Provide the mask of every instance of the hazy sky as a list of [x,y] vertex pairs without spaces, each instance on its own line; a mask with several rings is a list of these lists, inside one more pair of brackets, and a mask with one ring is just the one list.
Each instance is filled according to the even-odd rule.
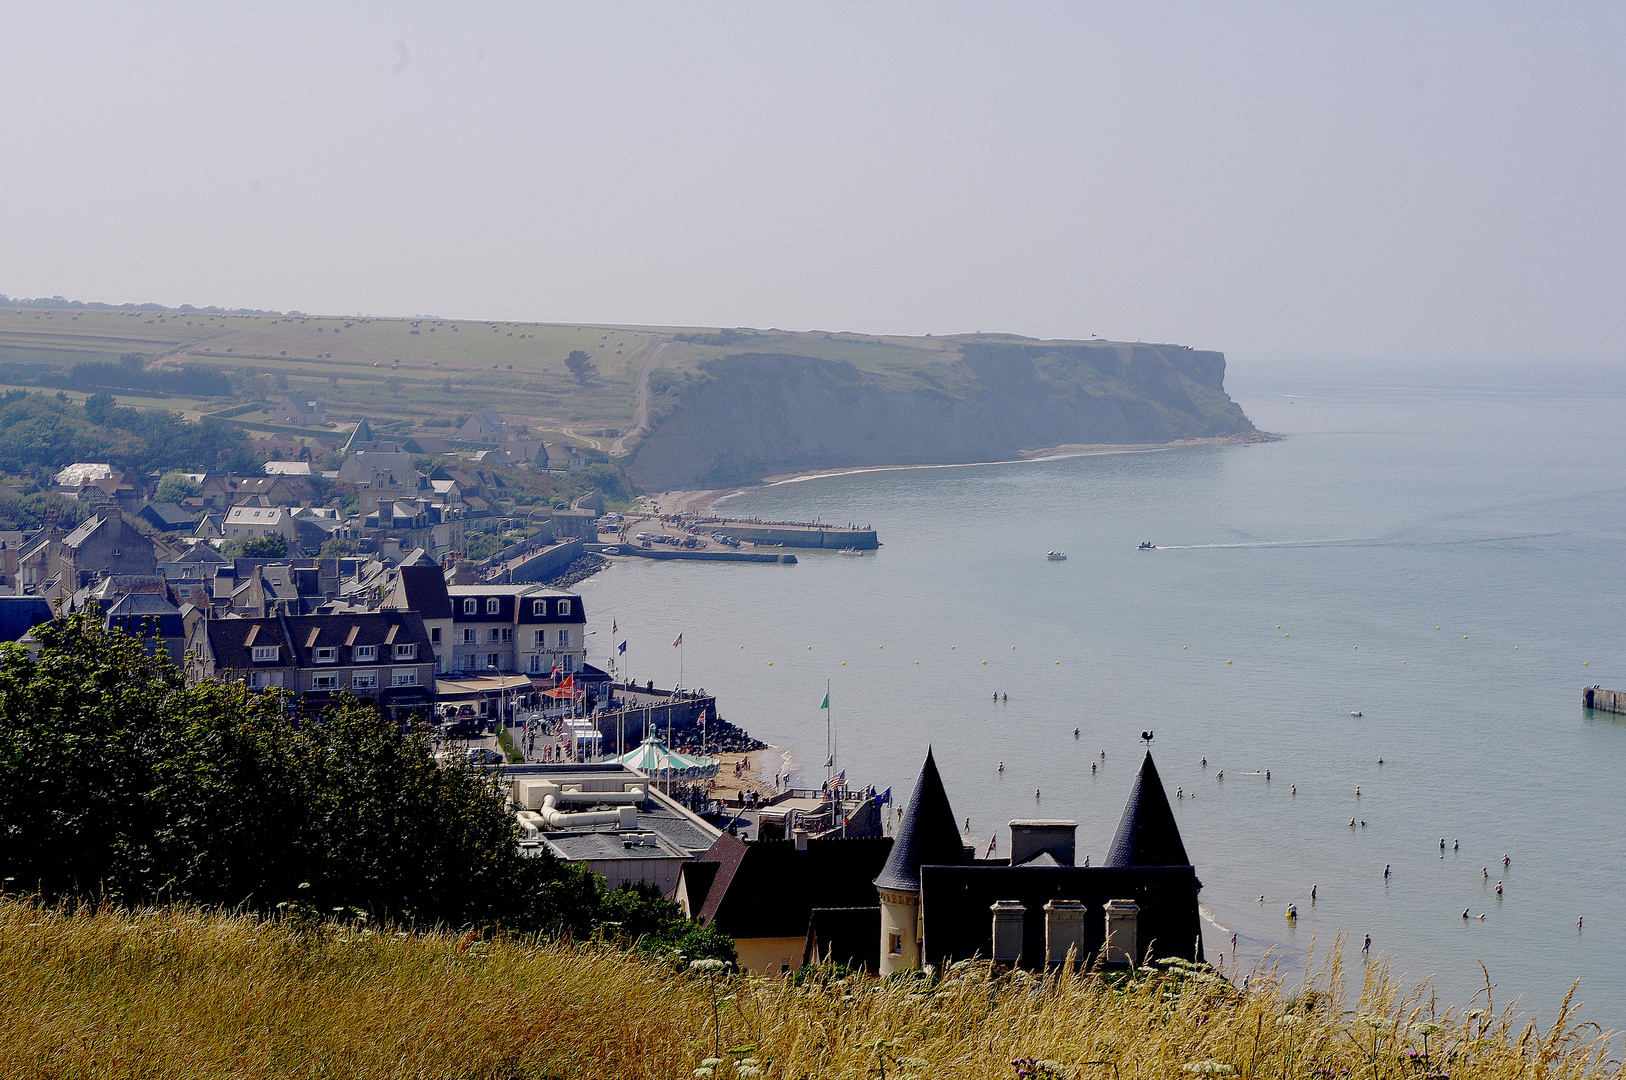
[[802,4],[613,5],[53,4],[8,3],[0,29],[0,293],[297,309],[324,312],[947,333],[974,330],[1173,341],[1226,350],[1234,359],[1351,358],[1619,359],[1626,334],[1626,5]]

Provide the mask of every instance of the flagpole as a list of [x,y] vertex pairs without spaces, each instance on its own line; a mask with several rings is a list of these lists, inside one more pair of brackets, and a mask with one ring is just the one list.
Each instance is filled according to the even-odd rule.
[[829,699],[830,695],[830,680],[827,678],[827,691],[824,701],[827,723],[827,751],[826,774],[826,784],[827,790],[830,779],[833,774],[833,768],[834,764],[831,719]]

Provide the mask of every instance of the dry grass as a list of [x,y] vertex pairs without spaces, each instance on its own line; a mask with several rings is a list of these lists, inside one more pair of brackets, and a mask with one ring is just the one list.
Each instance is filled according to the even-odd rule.
[[[1345,1003],[1335,991],[1288,997],[1269,979],[1256,979],[1245,996],[1208,973],[1177,969],[1118,982],[1073,974],[1044,978],[991,974],[985,965],[958,965],[939,980],[816,979],[802,985],[685,972],[607,947],[479,941],[455,934],[411,935],[178,910],[72,915],[0,900],[0,1077],[614,1077],[705,1078],[1017,1077],[1013,1060],[1031,1058],[1029,1077],[1195,1080],[1214,1075],[1281,1080],[1573,1080],[1620,1075],[1602,1034],[1566,1015],[1542,1030],[1475,1002],[1466,1010],[1434,1010],[1422,990],[1404,996],[1375,965],[1358,1002]],[[1343,985],[1335,965],[1316,981],[1325,988]]]

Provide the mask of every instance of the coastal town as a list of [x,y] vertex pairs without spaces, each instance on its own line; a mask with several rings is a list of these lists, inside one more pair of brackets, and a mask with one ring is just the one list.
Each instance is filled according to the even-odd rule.
[[[595,487],[562,504],[522,507],[512,497],[518,471],[582,471],[581,453],[534,440],[493,409],[480,409],[466,421],[457,447],[375,436],[364,419],[331,448],[308,438],[265,461],[261,475],[141,474],[78,461],[54,473],[57,494],[85,507],[81,522],[0,536],[0,633],[35,651],[41,624],[77,615],[141,638],[180,667],[188,681],[223,681],[284,698],[295,715],[315,718],[347,700],[371,704],[385,721],[429,735],[444,766],[492,775],[513,818],[521,852],[583,865],[612,888],[648,887],[735,942],[741,969],[775,975],[827,960],[881,974],[978,954],[1039,968],[1075,957],[1132,965],[1160,956],[1202,960],[1195,877],[1149,753],[1105,866],[1074,865],[1073,822],[1012,820],[1007,857],[959,828],[929,751],[911,797],[864,785],[832,759],[811,779],[790,773],[776,753],[726,720],[705,688],[638,683],[616,671],[614,639],[602,664],[589,657],[585,600],[571,585],[615,557],[795,563],[797,549],[861,555],[881,546],[874,529],[857,523],[741,521],[645,498],[611,510]],[[290,425],[324,422],[322,401],[286,399],[276,411]]]

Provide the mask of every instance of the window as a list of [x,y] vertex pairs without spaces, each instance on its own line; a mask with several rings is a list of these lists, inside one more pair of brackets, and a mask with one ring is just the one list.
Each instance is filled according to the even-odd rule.
[[404,643],[394,645],[394,656],[396,660],[403,660],[416,658],[416,643]]
[[418,685],[418,679],[416,670],[397,670],[393,672],[392,684],[397,687]]
[[430,630],[430,640],[433,645],[437,645],[441,644],[441,627],[432,627]]
[[462,642],[465,644],[475,644],[477,640],[476,635],[476,631],[472,628],[465,628],[463,631]]
[[499,613],[500,609],[500,602],[498,598],[487,598],[486,605],[486,613],[494,615]]
[[557,631],[557,646],[560,648],[570,648],[570,631],[567,629],[561,629]]
[[352,676],[351,685],[354,690],[371,690],[376,688],[378,677],[376,673],[361,674],[359,673]]
[[463,606],[463,610],[465,614],[475,614],[477,611],[477,600],[473,598],[465,598]]
[[506,627],[501,630],[501,640],[506,643],[512,642],[513,638],[513,631],[511,627]]
[[542,616],[546,614],[546,599],[538,599],[533,601],[532,612],[534,616]]
[[572,654],[566,654],[563,660],[563,668],[566,673],[573,673],[576,669],[576,657]]
[[571,614],[571,602],[567,599],[562,599],[558,601],[557,609],[557,613],[562,616],[567,616]]
[[529,671],[535,673],[541,671],[541,657],[533,653],[529,658]]
[[319,647],[314,650],[314,662],[318,664],[331,664],[336,662],[337,652],[337,647]]
[[890,955],[902,955],[902,939],[901,934],[895,933],[888,933],[888,950]]
[[544,648],[546,644],[546,630],[537,630],[533,632],[533,647],[538,648]]
[[489,643],[495,643],[500,640],[499,628],[492,628],[488,630],[487,639]]
[[314,677],[313,684],[314,689],[320,691],[330,691],[336,689],[338,685],[338,677],[335,675],[319,675]]
[[500,654],[496,653],[488,653],[486,657],[488,667],[499,667]]
[[353,659],[357,662],[373,662],[376,658],[376,645],[359,645],[354,647],[353,652]]
[[273,663],[278,661],[280,653],[280,647],[275,645],[269,646],[253,646],[252,651],[253,662],[260,663]]

